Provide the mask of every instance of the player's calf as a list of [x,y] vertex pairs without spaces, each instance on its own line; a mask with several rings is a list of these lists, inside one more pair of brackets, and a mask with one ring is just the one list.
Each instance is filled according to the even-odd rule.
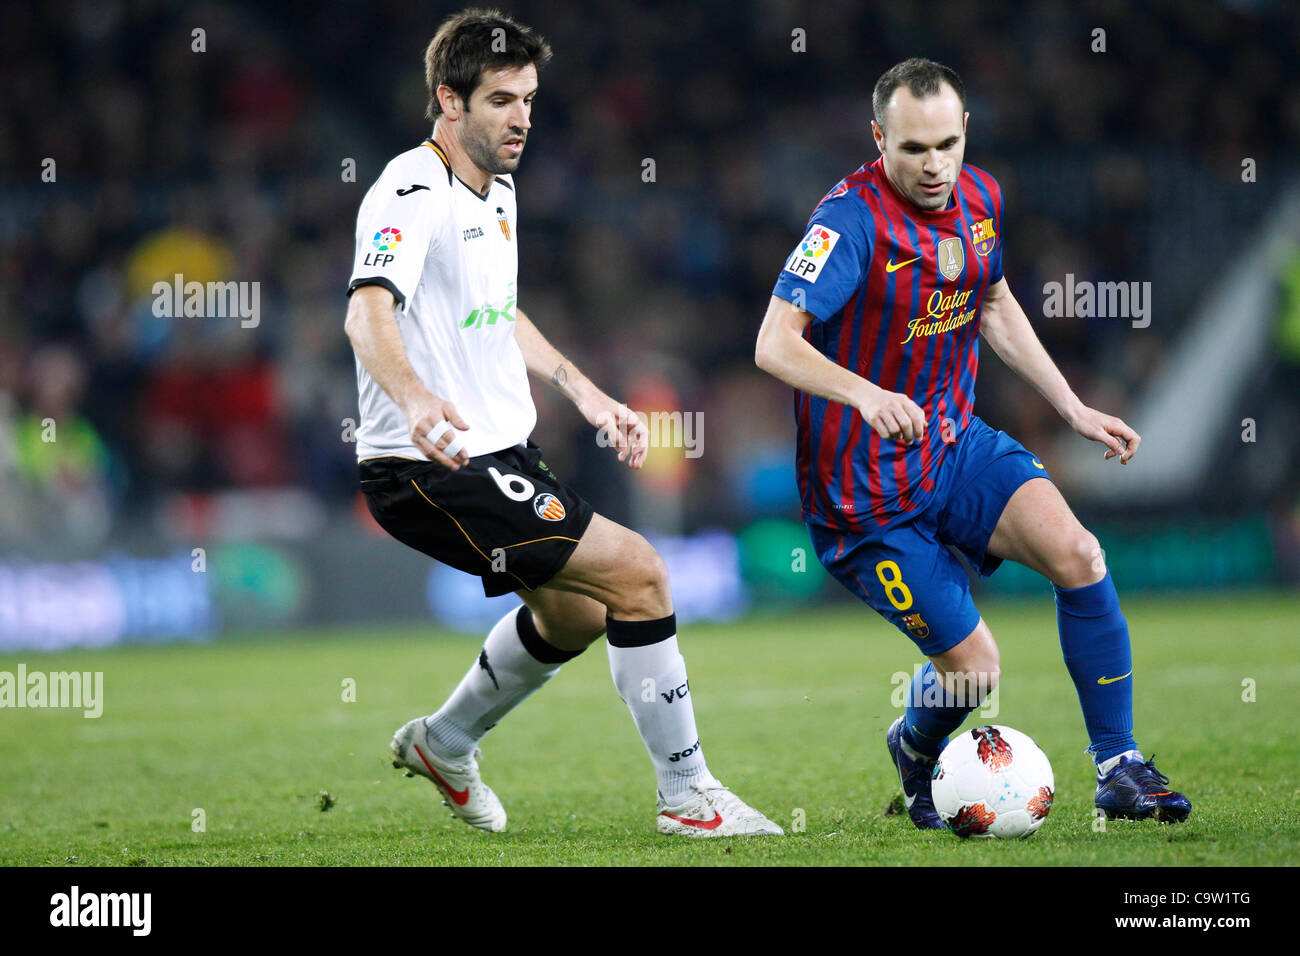
[[585,595],[543,587],[531,592],[521,591],[516,593],[531,610],[533,623],[539,636],[548,644],[567,652],[577,652],[583,650],[605,634],[607,612],[605,606]]
[[931,792],[931,775],[936,759],[947,744],[949,735],[957,730],[970,712],[986,700],[996,687],[1000,674],[998,648],[987,625],[981,618],[965,638],[947,650],[931,655],[929,661],[914,676],[909,691],[904,715],[894,722],[887,734],[887,747],[900,779],[905,807],[914,825],[921,829],[936,829],[944,827],[934,807]]

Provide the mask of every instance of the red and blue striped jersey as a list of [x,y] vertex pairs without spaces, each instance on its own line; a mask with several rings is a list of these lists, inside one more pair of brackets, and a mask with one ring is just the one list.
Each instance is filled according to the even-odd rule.
[[803,336],[825,356],[886,390],[907,394],[923,409],[927,422],[925,440],[919,445],[879,438],[855,408],[796,390],[797,449],[796,470],[804,520],[832,529],[864,532],[871,522],[882,527],[926,505],[948,444],[956,440],[971,418],[977,365],[980,312],[985,289],[1002,279],[1001,188],[988,173],[965,164],[946,210],[923,211],[894,189],[879,158],[840,182],[814,209],[807,232],[785,264],[772,293],[813,315]]

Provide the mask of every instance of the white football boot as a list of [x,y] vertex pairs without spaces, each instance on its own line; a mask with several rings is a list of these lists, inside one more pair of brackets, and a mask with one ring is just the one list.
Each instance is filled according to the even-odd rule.
[[425,718],[419,717],[408,722],[396,732],[390,745],[394,767],[406,770],[408,776],[420,775],[431,781],[443,797],[443,801],[453,814],[471,826],[493,832],[504,831],[507,820],[503,806],[495,794],[481,779],[476,758],[478,750],[463,762],[452,763],[442,759],[433,753],[427,742]]
[[717,780],[704,784],[691,784],[696,794],[678,806],[667,806],[660,794],[657,827],[660,834],[701,838],[770,835],[783,835],[782,828],[742,801]]

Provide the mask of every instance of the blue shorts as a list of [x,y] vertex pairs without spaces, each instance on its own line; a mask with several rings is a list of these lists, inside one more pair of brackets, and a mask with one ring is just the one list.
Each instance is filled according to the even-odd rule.
[[1017,441],[973,416],[939,467],[935,488],[925,508],[906,520],[862,533],[838,531],[811,524],[807,526],[818,557],[833,577],[910,637],[926,657],[942,653],[966,639],[981,619],[972,599],[967,572],[949,547],[959,550],[983,578],[992,574],[1003,560],[987,553],[987,544],[1010,497],[1025,481],[1038,477],[1050,478],[1041,463]]

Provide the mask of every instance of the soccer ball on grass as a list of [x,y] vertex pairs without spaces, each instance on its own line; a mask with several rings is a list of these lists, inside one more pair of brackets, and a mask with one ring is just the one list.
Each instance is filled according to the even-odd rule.
[[1027,735],[1007,726],[986,725],[964,732],[950,742],[937,760],[933,774],[932,793],[936,810],[954,834],[963,838],[1024,838],[1035,832],[1047,817],[1053,800],[1054,778],[1048,758]]

